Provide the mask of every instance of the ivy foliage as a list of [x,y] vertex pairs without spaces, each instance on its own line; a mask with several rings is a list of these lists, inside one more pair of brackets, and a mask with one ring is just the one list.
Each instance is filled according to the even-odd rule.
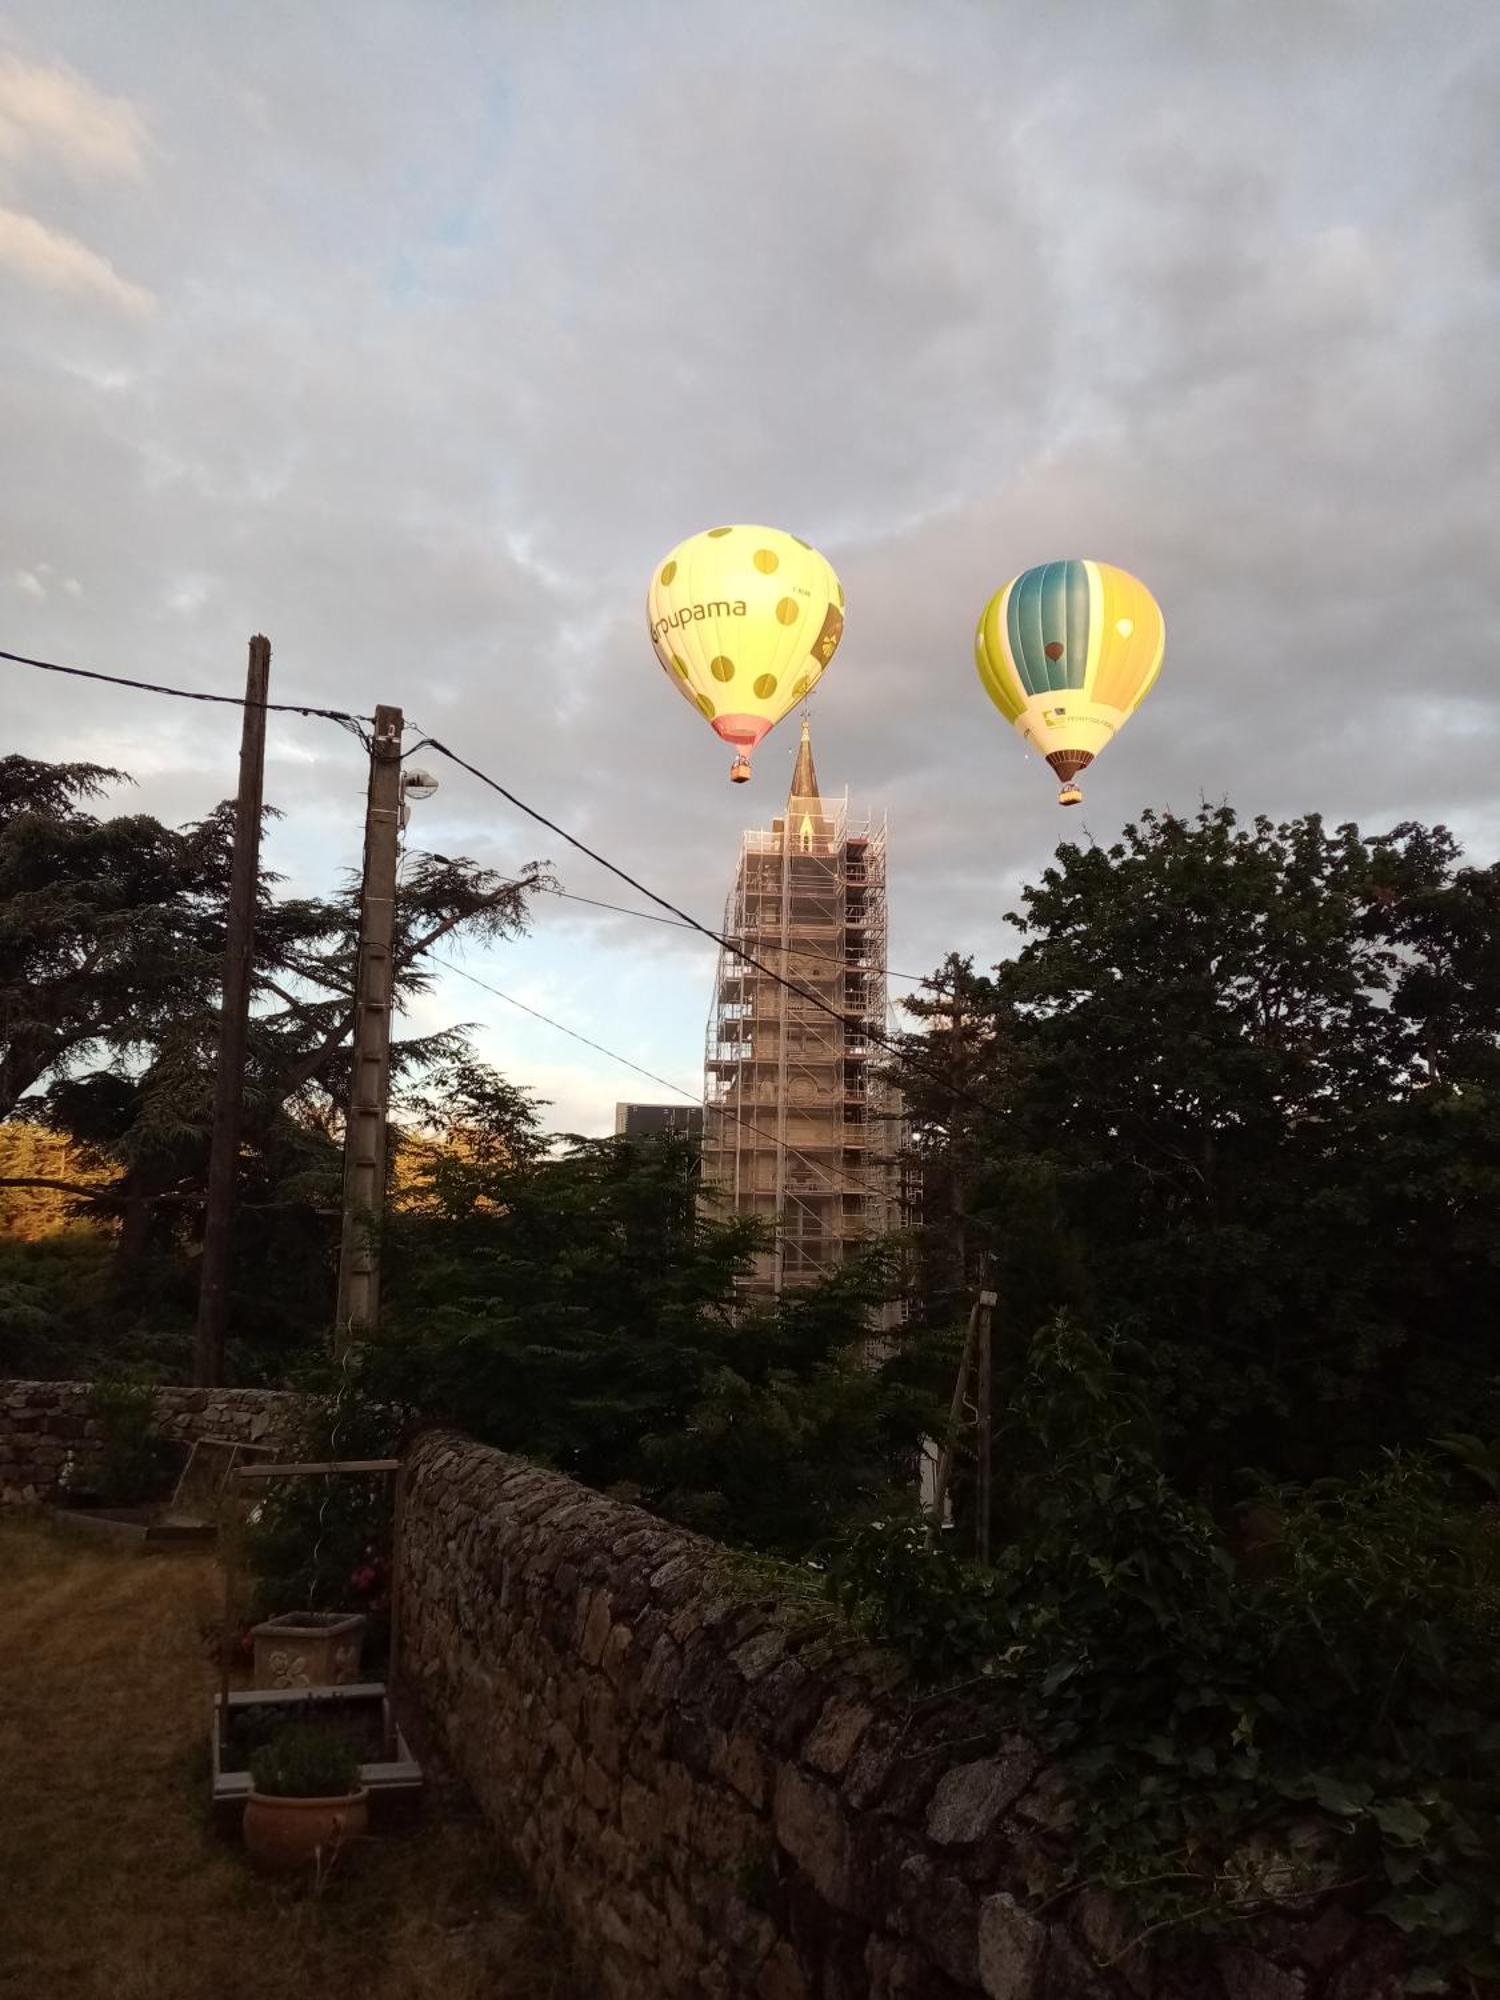
[[1019,1716],[1071,1776],[1089,1806],[1077,1825],[1080,1877],[1128,1894],[1144,1930],[1235,1930],[1278,1911],[1307,1909],[1337,1884],[1409,1934],[1412,1991],[1446,1991],[1448,1980],[1500,1977],[1500,1537],[1493,1517],[1452,1490],[1438,1462],[1396,1451],[1354,1479],[1258,1489],[1237,1538],[1166,1478],[1148,1397],[1148,1361],[1125,1342],[1095,1339],[1062,1319],[1037,1338],[998,1435],[996,1461],[1005,1538],[994,1568],[982,1571],[944,1547],[930,1552],[921,1523],[886,1520],[849,1536],[833,1565],[832,1590],[877,1636],[906,1650],[928,1678],[976,1681],[1009,1722]]

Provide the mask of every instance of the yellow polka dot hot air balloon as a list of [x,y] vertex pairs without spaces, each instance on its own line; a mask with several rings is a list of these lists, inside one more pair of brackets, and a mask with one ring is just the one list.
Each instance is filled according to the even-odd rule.
[[653,646],[670,680],[736,753],[729,775],[735,783],[751,775],[750,754],[773,726],[816,685],[838,645],[843,631],[843,593],[837,577],[825,558],[801,539],[774,528],[740,525],[710,529],[679,544],[655,570],[648,594],[648,621]]
[[997,708],[1054,769],[1060,781],[1059,804],[1074,805],[1083,797],[1076,780],[1138,707],[1158,677],[1164,653],[1165,631],[1162,612],[1147,588],[1127,572],[1107,564],[1071,559],[1035,566],[1013,579],[987,604],[976,633],[976,663],[982,684]]

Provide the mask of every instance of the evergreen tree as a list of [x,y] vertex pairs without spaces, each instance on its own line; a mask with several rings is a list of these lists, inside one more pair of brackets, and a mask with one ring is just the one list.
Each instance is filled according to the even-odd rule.
[[[232,826],[229,806],[175,831],[144,815],[97,819],[84,808],[122,775],[90,765],[51,765],[15,756],[0,760],[0,1116],[44,1120],[81,1152],[88,1169],[72,1182],[75,1207],[116,1227],[112,1280],[91,1318],[90,1347],[135,1352],[148,1334],[154,1357],[182,1364],[194,1305],[217,1045]],[[339,1200],[342,1105],[347,1087],[358,919],[358,883],[328,898],[281,898],[270,874],[260,884],[231,1313],[232,1357],[238,1379],[276,1379],[292,1351],[330,1317]],[[450,933],[497,940],[520,932],[539,869],[510,881],[461,859],[415,854],[401,873],[393,959],[398,1006],[430,988],[429,951]],[[395,1042],[392,1061],[396,1106],[466,1060],[469,1044],[458,1029]],[[8,1175],[14,1190],[49,1176]]]

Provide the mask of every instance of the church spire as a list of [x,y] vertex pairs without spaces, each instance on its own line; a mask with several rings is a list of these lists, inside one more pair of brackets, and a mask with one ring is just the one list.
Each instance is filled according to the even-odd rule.
[[821,800],[811,746],[809,723],[804,715],[801,728],[801,738],[787,801]]

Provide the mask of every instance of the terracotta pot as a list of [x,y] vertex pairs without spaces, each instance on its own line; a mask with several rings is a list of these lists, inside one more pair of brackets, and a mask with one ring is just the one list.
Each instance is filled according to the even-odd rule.
[[246,1848],[256,1862],[268,1868],[294,1869],[310,1865],[320,1854],[328,1860],[346,1843],[364,1834],[368,1823],[368,1790],[361,1788],[345,1797],[305,1798],[262,1794],[252,1790],[244,1808],[243,1831]]
[[283,1613],[251,1628],[254,1652],[253,1684],[257,1687],[286,1688],[344,1685],[357,1680],[366,1621],[362,1614]]

